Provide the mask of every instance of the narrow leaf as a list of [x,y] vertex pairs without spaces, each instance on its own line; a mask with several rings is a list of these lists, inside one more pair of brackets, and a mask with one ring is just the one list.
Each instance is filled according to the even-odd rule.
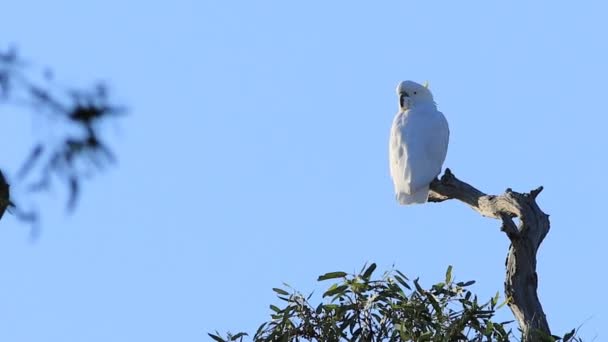
[[236,341],[236,340],[245,336],[249,336],[247,335],[249,334],[242,332],[238,333],[236,335],[232,336],[231,341]]
[[227,341],[223,339],[217,335],[216,335],[209,333],[207,334],[216,341],[219,342],[227,342]]
[[409,278],[403,274],[403,273],[398,270],[396,270],[397,274],[401,276],[403,279],[408,280],[409,280]]
[[267,324],[267,322],[265,322],[261,324],[258,328],[255,334],[256,337],[262,332]]
[[575,329],[574,329],[568,333],[564,335],[563,340],[565,342],[567,342],[571,341],[572,338],[575,334]]
[[428,293],[425,293],[427,298],[428,298],[432,306],[436,312],[436,313],[440,318],[442,315],[442,310],[439,304],[435,298],[432,294],[427,292]]
[[411,290],[411,288],[403,278],[398,275],[395,275],[394,277],[401,285],[409,290]]
[[500,304],[495,308],[497,310],[501,308],[509,302],[508,298],[506,299]]
[[288,295],[290,294],[286,291],[279,288],[273,288],[272,290],[277,293],[281,295]]
[[331,273],[327,273],[318,277],[317,281],[321,281],[330,279],[339,278],[343,278],[347,276],[347,273],[343,272],[329,272]]
[[500,295],[501,294],[497,291],[496,295],[491,299],[491,307],[494,308],[498,302]]
[[452,265],[449,265],[446,272],[445,279],[445,283],[447,284],[451,283],[452,279]]
[[414,281],[414,284],[416,288],[416,291],[421,294],[424,294],[425,292],[419,284],[418,281],[420,279],[416,278]]
[[332,296],[336,295],[337,294],[341,294],[349,287],[346,285],[341,285],[327,291],[323,294],[323,297]]
[[465,282],[459,282],[455,285],[462,287],[466,287],[471,285],[475,283],[475,281],[473,280]]
[[39,144],[34,148],[33,148],[30,154],[18,172],[18,178],[23,178],[29,172],[41,155],[44,149],[44,145]]
[[377,267],[375,263],[372,263],[363,274],[362,277],[363,279],[368,280],[369,280],[372,274],[376,268]]

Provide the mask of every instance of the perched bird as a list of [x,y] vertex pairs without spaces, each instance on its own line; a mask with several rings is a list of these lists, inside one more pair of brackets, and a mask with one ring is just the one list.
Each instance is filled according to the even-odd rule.
[[396,89],[399,100],[399,110],[393,121],[390,134],[389,151],[390,171],[394,186],[397,201],[403,205],[418,203],[424,203],[428,200],[429,185],[440,173],[447,153],[449,137],[449,129],[447,121],[443,114],[438,111],[432,95],[427,85],[421,85],[412,81],[402,81]]

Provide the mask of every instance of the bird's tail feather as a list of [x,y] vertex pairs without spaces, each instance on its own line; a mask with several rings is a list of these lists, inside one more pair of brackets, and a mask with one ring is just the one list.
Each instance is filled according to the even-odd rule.
[[401,205],[418,204],[426,203],[428,198],[429,187],[427,186],[411,194],[408,194],[404,192],[399,192],[397,195],[397,200]]

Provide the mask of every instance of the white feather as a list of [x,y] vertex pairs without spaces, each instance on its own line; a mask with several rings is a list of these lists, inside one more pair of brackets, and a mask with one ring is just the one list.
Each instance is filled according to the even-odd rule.
[[411,95],[404,99],[405,103],[395,117],[392,125],[389,146],[390,173],[393,180],[396,198],[400,204],[424,203],[428,200],[429,184],[440,174],[447,152],[449,137],[449,129],[447,121],[442,113],[438,111],[430,93],[424,86],[410,81],[400,83],[398,92],[406,92]]

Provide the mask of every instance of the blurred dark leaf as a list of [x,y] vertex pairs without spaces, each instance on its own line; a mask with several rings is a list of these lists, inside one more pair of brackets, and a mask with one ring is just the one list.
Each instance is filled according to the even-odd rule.
[[573,329],[571,331],[565,334],[562,340],[565,342],[571,341],[573,338],[577,330]]
[[76,204],[79,192],[79,182],[78,178],[72,176],[69,180],[69,197],[67,205],[68,210],[73,210]]
[[31,151],[29,156],[23,164],[18,173],[17,174],[18,178],[22,178],[26,176],[26,175],[33,167],[36,162],[40,157],[42,153],[44,150],[44,146],[41,144],[37,144]]
[[475,281],[473,280],[465,282],[460,282],[456,284],[461,287],[466,287],[471,285],[475,283]]
[[222,338],[220,336],[209,333],[207,334],[214,340],[220,342],[225,342],[227,341]]
[[272,290],[277,293],[281,295],[288,295],[290,294],[286,291],[279,288],[273,288]]
[[368,280],[370,279],[370,277],[376,268],[377,267],[375,263],[372,263],[365,271],[362,276],[363,279]]
[[343,294],[348,287],[347,285],[341,285],[327,291],[323,294],[323,297],[333,296],[337,294]]
[[231,337],[231,341],[237,341],[235,340],[240,339],[245,336],[248,336],[248,334],[241,332],[239,333],[238,333]]
[[318,277],[317,281],[321,281],[331,279],[338,278],[342,278],[346,276],[348,274],[344,272],[329,272],[331,273],[327,273]]
[[[19,107],[28,111],[38,117],[45,116],[53,121],[52,136],[49,141],[42,141],[34,144],[17,173],[17,181],[24,184],[22,188],[31,190],[27,195],[31,198],[36,194],[47,190],[58,179],[66,183],[67,197],[66,204],[69,212],[75,208],[82,189],[83,181],[95,173],[105,170],[106,166],[115,163],[115,157],[102,134],[102,124],[110,119],[126,113],[124,108],[111,102],[107,86],[101,83],[95,84],[89,89],[67,89],[54,83],[53,71],[48,68],[42,68],[37,72],[31,63],[24,62],[14,47],[0,51],[0,104]],[[27,210],[20,210],[19,219],[37,220],[38,214]]]
[[397,275],[394,275],[395,279],[403,286],[407,289],[410,290],[411,290],[411,288],[407,282],[401,276]]
[[8,207],[12,204],[10,200],[10,196],[9,185],[6,180],[1,170],[0,171],[0,218],[1,220],[3,216]]

